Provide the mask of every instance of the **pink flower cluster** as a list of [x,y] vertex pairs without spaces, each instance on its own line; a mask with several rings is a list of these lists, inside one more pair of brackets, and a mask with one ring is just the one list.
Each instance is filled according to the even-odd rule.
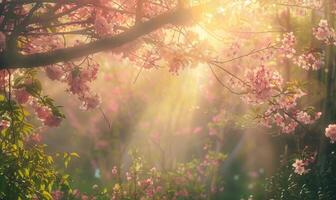
[[181,189],[183,190],[176,191],[174,195],[175,195],[173,198],[173,200],[176,200],[182,197],[183,198],[184,197],[185,198],[189,196],[189,194],[187,190],[185,189]]
[[109,33],[111,29],[109,24],[105,17],[100,14],[97,14],[94,21],[94,27],[96,32],[99,36],[103,36],[108,34]]
[[227,121],[228,118],[227,115],[226,111],[223,109],[221,109],[217,114],[213,116],[210,123],[208,124],[209,130],[208,132],[209,136],[218,136],[219,131],[223,129],[223,127]]
[[279,49],[281,54],[288,58],[292,58],[296,52],[295,48],[296,40],[295,36],[293,32],[288,32],[290,33],[286,33],[283,35],[283,39],[281,41],[281,45]]
[[[155,184],[154,186],[154,180],[158,181],[159,177],[149,177],[151,178],[147,178],[140,180],[138,180],[137,183],[138,187],[143,190],[146,197],[152,199],[155,194],[156,193],[161,192],[162,188],[160,185],[156,186]],[[128,181],[132,180],[132,176],[131,178],[129,172],[126,176]],[[137,176],[136,180],[138,178]]]
[[309,166],[310,164],[315,162],[316,161],[316,157],[317,153],[310,153],[306,154],[304,151],[304,159],[295,159],[295,161],[292,165],[293,168],[295,173],[301,175],[308,173],[310,171]]
[[[114,185],[111,199],[115,199],[115,200],[127,198],[133,199],[135,195],[139,198],[140,199],[176,199],[174,200],[183,199],[194,199],[202,195],[202,199],[206,199],[210,192],[213,193],[222,192],[224,188],[219,188],[219,189],[212,187],[208,189],[204,188],[204,192],[203,190],[196,194],[194,192],[194,184],[197,183],[197,189],[199,183],[202,188],[204,182],[206,181],[213,170],[218,168],[225,157],[223,154],[213,151],[209,151],[206,148],[206,154],[202,160],[196,159],[191,162],[178,164],[172,171],[161,171],[155,168],[156,167],[148,168],[143,166],[141,159],[129,168],[125,173],[125,179],[122,183],[118,182]],[[132,190],[130,193],[130,188],[133,188],[137,186],[137,193],[135,194]],[[172,196],[167,197],[167,192],[170,192]],[[166,176],[162,173],[169,173],[171,176]],[[213,183],[213,186],[218,183]]]
[[30,98],[30,94],[24,89],[17,89],[19,90],[15,90],[14,93],[15,98],[19,104],[24,104],[28,102]]
[[298,66],[306,70],[311,70],[309,69],[316,70],[317,70],[321,68],[321,67],[324,63],[322,59],[320,58],[319,58],[312,53],[305,53],[307,54],[303,54],[298,57],[295,62]]
[[[19,83],[20,87],[13,87],[12,90],[12,95],[13,99],[15,99],[18,104],[24,104],[32,106],[32,107],[37,115],[38,118],[42,121],[45,126],[55,127],[59,125],[62,121],[62,117],[60,117],[56,116],[48,106],[41,103],[39,98],[31,94],[27,91],[28,86],[33,86],[33,81],[30,79],[22,79],[24,80],[23,81]],[[6,74],[7,76],[9,75],[5,73],[1,73],[3,71],[0,71],[0,80],[1,80],[1,76],[2,74],[5,78]],[[18,74],[21,72],[15,71],[12,72]],[[9,79],[7,78],[8,79],[3,79],[5,80]],[[27,77],[22,77],[25,78]]]
[[118,171],[116,166],[114,166],[111,171],[112,175],[117,175]]
[[317,27],[315,28],[313,28],[313,33],[317,40],[323,41],[324,43],[328,45],[333,44],[335,45],[336,43],[336,37],[334,29],[329,26],[327,20],[321,19]]
[[[110,1],[106,0],[101,0],[97,1],[93,1],[95,5],[99,5],[105,9],[97,9],[97,7],[96,7],[89,11],[94,18],[93,21],[93,25],[96,35],[100,37],[105,37],[111,34],[118,32],[123,28],[118,28],[124,26],[125,26],[126,20],[127,20],[126,16],[121,13],[117,12],[108,12],[111,11],[107,8],[110,7],[113,9],[111,5],[113,5]],[[127,5],[122,5],[125,6]],[[86,14],[88,13],[87,11]]]
[[29,135],[29,136],[25,138],[25,144],[29,146],[30,146],[40,143],[42,140],[42,135],[40,134],[33,134]]
[[[78,189],[74,189],[71,194],[72,194],[72,195],[75,199],[82,200],[96,200],[97,198],[93,196],[89,196],[80,192]],[[53,198],[53,200],[61,200],[65,198],[65,196],[63,192],[59,190],[55,190],[51,192],[51,194]],[[94,186],[93,189],[95,189]],[[69,198],[68,196],[67,198]]]
[[266,101],[271,98],[274,93],[274,90],[281,87],[283,81],[281,75],[276,71],[275,71],[268,69],[263,65],[249,72],[248,72],[246,77],[248,86],[249,86],[249,93],[242,98],[248,103],[253,104],[257,104],[262,103]]
[[151,178],[147,178],[147,179],[140,181],[138,181],[138,185],[141,186],[145,187],[146,188],[152,185],[153,185],[154,182],[153,181]]
[[47,77],[51,79],[52,80],[61,80],[64,75],[64,73],[63,69],[59,66],[55,65],[57,66],[49,66],[45,68],[45,70]]
[[329,124],[327,128],[325,130],[325,136],[329,138],[331,143],[335,143],[336,141],[336,124]]
[[296,128],[300,123],[305,124],[311,124],[315,122],[315,121],[319,119],[322,113],[320,112],[308,112],[300,110],[296,107],[298,99],[305,95],[300,88],[292,88],[292,90],[283,92],[273,98],[267,110],[262,116],[260,123],[269,128],[273,124],[279,127],[283,133],[293,133]]
[[0,131],[1,131],[10,127],[10,121],[2,119],[1,121],[0,119]]
[[128,172],[125,173],[126,179],[128,181],[132,180],[132,175]]
[[29,42],[23,44],[22,49],[23,52],[27,54],[37,53],[46,52],[48,51],[57,49],[65,47],[64,46],[63,38],[58,35],[50,35],[46,36],[42,35],[44,36],[34,37],[29,37]]
[[303,124],[311,124],[315,122],[316,120],[320,118],[321,114],[320,112],[316,113],[315,116],[312,116],[303,111],[299,111],[297,115],[295,115],[295,111],[287,111],[291,113],[283,112],[280,110],[274,110],[274,113],[277,113],[273,115],[268,110],[264,115],[264,117],[262,122],[265,126],[270,127],[271,127],[272,122],[273,123],[280,128],[283,133],[293,133],[299,124],[298,122],[300,122]]
[[179,55],[177,54],[175,55],[171,58],[168,60],[169,68],[169,72],[170,72],[175,75],[178,75],[180,70],[182,70],[185,66],[185,60],[184,60],[182,55]]
[[[292,133],[300,123],[305,124],[311,124],[321,117],[321,112],[314,113],[303,111],[296,108],[298,99],[305,95],[305,94],[298,86],[294,85],[284,87],[281,75],[277,72],[265,67],[263,64],[261,66],[247,73],[244,84],[240,83],[241,87],[245,87],[248,93],[241,97],[248,103],[253,104],[268,104],[268,109],[260,116],[260,123],[268,127],[272,127],[272,123],[282,129],[282,133]],[[214,129],[209,130],[213,131]]]
[[321,117],[322,113],[320,112],[315,113],[315,116],[312,116],[306,112],[302,111],[299,111],[296,115],[296,119],[302,123],[305,124],[312,124]]
[[79,99],[82,103],[81,108],[85,110],[94,109],[99,105],[101,101],[99,95],[92,93],[88,84],[96,79],[98,71],[99,65],[95,63],[90,63],[86,66],[78,67],[73,68],[71,64],[68,63],[62,67],[56,65],[50,66],[45,69],[46,74],[51,80],[55,80],[67,83],[69,87],[68,90],[71,93],[78,96]]
[[51,109],[47,107],[43,107],[39,106],[35,103],[34,105],[33,103],[33,107],[36,113],[38,118],[42,121],[45,126],[54,127],[55,127],[59,126],[62,120],[63,119],[59,117],[54,115],[51,110]]
[[82,102],[82,104],[81,108],[88,110],[88,109],[92,109],[96,108],[99,104],[100,100],[99,96],[95,94],[91,94],[90,91],[89,87],[87,84],[92,81],[96,79],[97,74],[98,70],[98,65],[92,65],[83,69],[77,73],[73,71],[69,75],[67,80],[70,87],[70,92],[77,95]]
[[97,94],[86,94],[78,98],[82,101],[82,105],[80,107],[81,109],[86,110],[93,109],[97,108],[100,104],[101,103],[101,99],[99,95]]
[[276,110],[273,112],[277,113],[272,116],[269,112],[269,111],[266,112],[265,117],[263,122],[265,126],[271,127],[271,123],[273,123],[280,128],[283,133],[291,133],[295,130],[298,125],[298,123],[290,117],[287,115],[282,113],[277,110]]
[[53,200],[61,200],[62,199],[64,195],[62,191],[58,190],[54,190],[56,191],[52,191],[51,194],[53,198]]
[[307,163],[300,159],[296,159],[294,163],[292,165],[294,169],[294,172],[300,175],[302,175],[307,172],[306,168],[305,168],[307,164]]
[[8,74],[6,70],[0,70],[0,88],[1,88],[5,87],[8,81]]

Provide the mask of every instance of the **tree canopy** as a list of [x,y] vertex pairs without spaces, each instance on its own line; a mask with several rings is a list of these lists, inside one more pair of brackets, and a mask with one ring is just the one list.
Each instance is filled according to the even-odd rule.
[[[282,189],[281,180],[293,175],[307,177],[308,181],[321,178],[326,181],[317,186],[310,182],[305,190],[305,182],[300,179],[293,181],[294,189],[299,184],[298,190],[316,194],[314,198],[321,193],[330,199],[335,194],[331,191],[336,182],[328,176],[334,169],[333,152],[335,148],[332,143],[336,142],[336,128],[335,77],[336,67],[335,56],[336,34],[334,28],[335,24],[336,4],[333,0],[297,0],[293,1],[279,0],[124,0],[3,0],[0,4],[0,108],[1,153],[0,174],[5,177],[0,179],[0,198],[15,199],[52,199],[51,192],[56,187],[69,189],[68,176],[61,173],[53,162],[55,157],[63,157],[66,166],[72,157],[78,157],[77,153],[66,153],[51,158],[45,151],[44,145],[38,143],[39,138],[34,127],[39,122],[44,127],[58,127],[66,117],[53,98],[48,96],[48,88],[43,89],[42,79],[46,77],[57,83],[65,83],[66,91],[79,100],[81,109],[86,110],[98,109],[102,100],[99,93],[92,89],[91,84],[96,80],[101,67],[101,61],[122,62],[137,66],[140,70],[138,76],[144,71],[152,71],[167,67],[169,74],[177,76],[186,69],[207,68],[221,88],[239,99],[253,111],[246,119],[266,128],[279,130],[280,136],[296,138],[296,149],[292,157],[286,157],[280,172],[269,180],[268,189],[274,199],[281,196],[277,186]],[[203,170],[200,177],[214,173],[225,156],[209,151],[203,161],[197,160],[184,164],[181,168],[197,171],[197,166],[201,166]],[[143,161],[133,153],[134,159],[130,169],[134,177]],[[209,135],[216,135],[216,125],[211,124],[208,129]],[[174,196],[186,197],[190,193],[180,189]],[[217,125],[224,117],[219,114],[211,120]],[[146,180],[138,185],[153,185],[153,180]],[[114,190],[121,191],[123,186],[120,181]],[[171,172],[175,180],[182,174]],[[154,192],[142,191],[152,197]],[[136,184],[126,186],[136,190]],[[191,193],[197,194],[198,189],[193,188]],[[313,101],[309,97],[322,96]],[[137,199],[138,193],[134,192],[133,198]],[[119,193],[113,199],[122,198]],[[166,182],[170,181],[170,177],[164,177]],[[215,179],[210,179],[211,184],[215,184]],[[290,195],[296,195],[297,191],[292,191]],[[214,163],[214,170],[209,163]],[[107,192],[100,193],[103,197]]]

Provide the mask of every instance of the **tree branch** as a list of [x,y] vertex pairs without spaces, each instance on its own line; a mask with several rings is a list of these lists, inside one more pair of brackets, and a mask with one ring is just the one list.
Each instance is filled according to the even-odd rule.
[[107,50],[111,50],[133,41],[144,35],[148,34],[168,24],[177,24],[182,23],[187,20],[190,20],[193,13],[199,13],[202,9],[202,5],[190,8],[180,8],[157,16],[145,22],[135,25],[124,32],[114,36],[103,38],[93,42],[82,45],[67,48],[57,49],[52,51],[41,53],[37,53],[28,55],[24,55],[17,52],[13,52],[3,51],[0,55],[0,69],[30,68],[39,67],[54,64],[60,62],[66,62],[76,58],[78,58],[103,51]]

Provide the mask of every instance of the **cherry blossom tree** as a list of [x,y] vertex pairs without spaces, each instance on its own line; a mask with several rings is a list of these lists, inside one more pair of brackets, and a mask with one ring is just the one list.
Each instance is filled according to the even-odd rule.
[[[144,70],[155,70],[165,65],[172,75],[178,75],[187,67],[207,67],[221,86],[250,106],[258,110],[254,117],[259,124],[269,128],[278,127],[282,135],[290,135],[298,138],[298,152],[305,152],[290,165],[296,174],[303,176],[309,173],[308,167],[314,163],[310,152],[306,154],[306,138],[313,136],[322,142],[318,145],[313,145],[310,151],[318,153],[317,160],[322,169],[328,166],[327,156],[334,147],[327,143],[329,138],[334,143],[335,121],[335,74],[336,67],[334,62],[336,39],[334,27],[335,2],[314,0],[310,1],[233,1],[221,0],[205,1],[163,0],[130,0],[124,1],[102,0],[78,0],[64,1],[42,0],[3,0],[0,4],[0,64],[1,112],[0,131],[4,133],[1,140],[6,142],[2,152],[11,152],[16,149],[21,149],[31,156],[22,141],[30,145],[32,140],[37,140],[27,119],[29,108],[45,127],[58,127],[65,116],[52,98],[46,96],[38,76],[42,72],[53,81],[66,84],[66,90],[81,101],[80,108],[87,110],[99,107],[101,100],[100,96],[91,89],[90,85],[97,77],[100,66],[96,54],[104,52],[108,59],[115,59],[118,53],[120,60],[126,60]],[[308,75],[317,74],[319,81],[325,85],[326,97],[316,109],[311,106],[303,105],[299,102],[309,94],[300,80],[290,80],[289,72],[285,79],[282,74],[290,71],[294,66],[307,71]],[[301,21],[290,22],[292,15],[310,24],[309,30],[310,38],[305,40],[292,25]],[[323,116],[323,125],[326,129],[312,127]],[[276,30],[268,29],[276,19]],[[45,180],[55,178],[57,173],[53,172]],[[231,45],[217,45],[226,41],[228,37]],[[48,196],[48,191],[41,190],[39,195]],[[246,24],[239,17],[253,20]],[[32,198],[34,188],[27,188]],[[255,26],[266,30],[254,30]],[[4,154],[9,163],[8,153]],[[43,163],[48,166],[53,162]],[[320,132],[317,136],[311,133]],[[42,151],[40,147],[34,151]],[[280,11],[273,8],[280,7]],[[231,23],[235,19],[237,24]]]

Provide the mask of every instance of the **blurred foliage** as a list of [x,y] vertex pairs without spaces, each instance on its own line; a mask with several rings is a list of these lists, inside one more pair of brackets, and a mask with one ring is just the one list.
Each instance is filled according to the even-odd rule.
[[311,164],[310,169],[307,173],[303,175],[299,175],[294,173],[292,164],[295,160],[291,159],[283,163],[278,170],[273,176],[266,180],[265,187],[266,191],[267,199],[286,200],[297,200],[301,199],[310,200],[330,200],[336,198],[336,179],[334,175],[336,171],[336,159],[335,152],[331,151],[327,156],[327,162],[323,166],[319,163],[315,163]]

